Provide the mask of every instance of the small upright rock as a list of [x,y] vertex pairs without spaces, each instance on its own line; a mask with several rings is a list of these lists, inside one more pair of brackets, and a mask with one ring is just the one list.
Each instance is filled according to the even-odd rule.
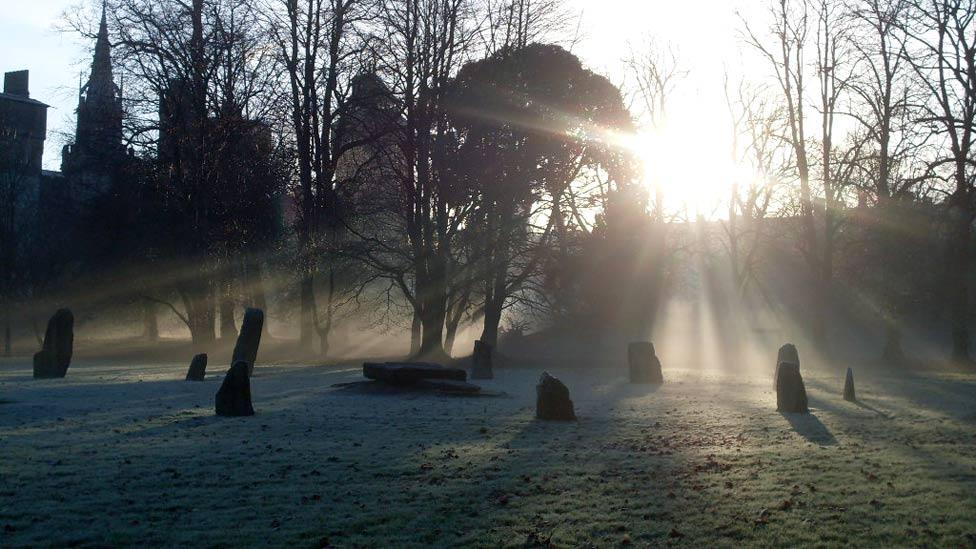
[[642,383],[659,384],[664,383],[661,364],[659,359],[656,355],[653,343],[644,341],[642,342],[633,342],[628,345],[628,354],[630,381],[632,383]]
[[492,360],[492,348],[489,344],[477,339],[474,343],[474,349],[472,359],[473,362],[471,374],[471,379],[493,379]]
[[65,377],[73,352],[73,328],[74,318],[72,312],[68,309],[59,309],[50,319],[47,326],[41,351],[35,354],[33,358],[33,378],[61,378]]
[[776,378],[777,411],[784,413],[808,413],[808,402],[802,377],[798,365],[785,362],[781,362],[777,367]]
[[568,388],[559,380],[544,371],[537,386],[537,404],[536,417],[545,420],[553,420],[568,421],[576,419],[573,404],[571,400]]
[[249,365],[244,361],[236,361],[225,376],[221,386],[216,394],[215,401],[215,411],[218,416],[248,416],[255,415],[251,400],[248,369]]
[[849,367],[847,370],[845,383],[844,387],[843,396],[844,400],[852,402],[856,402],[853,373],[852,368]]
[[240,331],[235,346],[232,359],[232,365],[242,360],[248,364],[248,375],[252,375],[257,355],[261,337],[264,318],[264,314],[261,309],[253,308],[246,308]]
[[188,381],[204,381],[208,359],[208,355],[205,353],[194,355],[185,378]]

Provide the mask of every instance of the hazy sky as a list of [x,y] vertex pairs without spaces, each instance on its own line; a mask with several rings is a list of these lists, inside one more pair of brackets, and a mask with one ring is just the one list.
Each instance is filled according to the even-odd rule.
[[[730,168],[727,159],[730,139],[722,78],[726,69],[733,75],[749,74],[757,78],[764,69],[741,44],[739,12],[758,28],[766,28],[764,0],[698,0],[694,2],[676,2],[672,0],[568,0],[570,10],[580,15],[582,39],[573,50],[591,68],[606,75],[615,83],[625,83],[627,78],[620,64],[632,46],[638,46],[650,38],[662,45],[671,44],[678,53],[681,65],[689,74],[672,100],[668,127],[645,155],[655,161],[657,177],[668,178],[672,193],[707,194],[710,186],[727,187],[728,181],[718,181]],[[80,72],[88,70],[90,44],[56,30],[64,10],[80,0],[0,0],[4,4],[4,15],[0,20],[0,71],[30,69],[31,96],[52,105],[48,117],[48,139],[44,162],[46,168],[59,169],[60,148],[73,130],[76,96]],[[704,164],[699,156],[707,152],[711,158]],[[694,174],[687,174],[689,163],[697,168]]]

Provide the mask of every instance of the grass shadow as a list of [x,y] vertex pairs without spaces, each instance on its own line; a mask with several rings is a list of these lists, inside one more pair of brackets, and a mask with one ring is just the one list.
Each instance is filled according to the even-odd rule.
[[793,430],[810,442],[825,446],[836,445],[838,441],[822,422],[817,417],[811,413],[804,414],[792,413],[784,413],[779,413],[787,420]]
[[885,419],[891,419],[891,417],[886,413],[859,400],[852,401],[852,403],[860,408],[876,413],[879,416]]

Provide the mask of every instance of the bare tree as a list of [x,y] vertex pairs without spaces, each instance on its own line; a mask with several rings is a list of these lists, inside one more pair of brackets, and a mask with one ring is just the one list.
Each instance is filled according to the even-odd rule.
[[[842,6],[830,0],[817,0],[815,7],[817,14],[815,42],[817,59],[813,67],[818,76],[819,98],[817,105],[821,123],[819,159],[820,181],[823,195],[821,248],[818,257],[820,269],[817,296],[825,306],[829,307],[832,290],[837,235],[844,220],[844,190],[850,185],[852,171],[856,168],[863,141],[855,136],[842,146],[835,143],[836,123],[840,108],[840,102],[847,92],[853,68],[849,62],[851,38],[849,26],[841,14]],[[822,311],[814,328],[814,340],[826,349],[826,312]]]
[[520,48],[532,43],[554,43],[573,38],[572,27],[575,17],[568,11],[565,0],[484,0],[481,9],[486,20],[478,26],[478,34],[482,42],[483,54],[487,56],[507,48]]
[[865,153],[859,166],[857,177],[865,183],[860,187],[862,202],[871,201],[875,207],[866,228],[876,259],[874,285],[881,299],[880,307],[885,330],[884,358],[895,362],[903,356],[901,345],[901,323],[897,313],[897,279],[905,274],[892,272],[891,265],[899,264],[897,255],[904,252],[903,237],[895,229],[901,206],[892,202],[905,202],[913,200],[912,192],[921,181],[910,172],[922,143],[914,121],[912,105],[918,102],[918,88],[911,80],[911,70],[906,60],[905,42],[900,35],[908,14],[908,4],[902,0],[860,0],[850,5],[848,13],[856,39],[849,42],[856,57],[856,72],[849,82],[853,103],[849,114],[857,122],[865,140]]
[[[680,82],[690,73],[681,66],[677,52],[672,45],[662,47],[650,39],[640,46],[632,48],[624,63],[629,75],[634,82],[635,93],[640,109],[638,118],[649,131],[662,130],[667,126],[668,106]],[[654,261],[646,291],[651,295],[654,310],[650,312],[647,329],[653,325],[664,290],[665,273],[668,267],[667,260],[674,255],[668,251],[668,215],[665,208],[665,198],[662,185],[655,180],[649,214],[651,230],[647,237],[648,256]]]
[[395,152],[400,159],[393,179],[395,198],[390,200],[395,206],[390,218],[377,216],[374,222],[387,224],[388,230],[371,229],[366,240],[369,260],[390,275],[412,306],[422,330],[419,354],[444,357],[444,330],[458,257],[454,249],[456,239],[471,208],[469,197],[457,186],[446,163],[455,145],[450,137],[443,101],[449,81],[474,53],[477,18],[474,4],[468,0],[387,0],[382,3],[376,31],[385,38],[375,45],[380,70],[401,110],[402,122],[395,134]]
[[247,237],[227,231],[232,227],[245,227],[231,220],[233,198],[247,191],[240,188],[229,189],[231,176],[225,159],[242,134],[254,134],[254,127],[266,114],[270,78],[254,4],[245,0],[116,0],[109,9],[118,63],[130,94],[139,99],[128,101],[132,141],[154,150],[166,224],[156,229],[158,239],[173,255],[187,260],[174,283],[183,305],[183,311],[158,298],[152,298],[169,306],[188,326],[195,344],[208,344],[215,339],[218,261],[228,248]]
[[677,51],[672,45],[660,46],[652,40],[647,40],[638,47],[631,47],[631,51],[624,61],[628,74],[633,80],[637,98],[640,104],[641,110],[652,128],[662,128],[666,123],[668,104],[680,82],[688,76],[689,72],[681,67]]
[[856,104],[850,114],[869,135],[876,157],[876,172],[872,178],[874,199],[879,203],[907,192],[913,181],[895,178],[896,167],[914,146],[908,117],[910,105],[913,99],[912,84],[908,78],[909,69],[905,59],[905,43],[900,39],[899,31],[907,14],[907,4],[902,0],[859,0],[851,6],[849,14],[858,39],[849,41],[856,58],[858,72],[849,82],[849,88],[854,96]]
[[767,237],[765,220],[775,206],[774,201],[778,188],[793,168],[791,150],[783,147],[784,115],[781,105],[772,99],[766,89],[753,87],[740,83],[733,95],[726,82],[726,100],[733,123],[732,158],[735,165],[747,167],[751,172],[745,180],[733,179],[730,191],[727,219],[722,222],[726,239],[725,243],[731,264],[733,283],[740,297],[744,296],[750,286],[755,285],[761,291],[757,270],[761,249]]
[[[772,25],[770,30],[775,42],[767,45],[744,21],[748,41],[771,65],[785,105],[786,127],[786,139],[794,152],[796,174],[799,185],[800,215],[802,226],[801,251],[808,265],[819,273],[821,264],[817,261],[818,239],[815,223],[813,198],[810,187],[810,158],[808,150],[806,123],[806,55],[810,21],[807,4],[803,1],[778,0],[771,8]],[[822,338],[825,312],[821,300],[817,299],[818,306],[813,309],[814,332]]]
[[[218,7],[212,0],[172,1],[121,0],[108,11],[113,19],[122,72],[131,84],[147,91],[147,101],[138,106],[144,115],[139,133],[155,133],[159,135],[159,157],[168,167],[164,170],[173,206],[183,211],[189,223],[183,236],[176,237],[185,255],[194,258],[197,268],[176,283],[186,313],[179,316],[187,323],[195,344],[207,344],[215,339],[214,323],[215,317],[212,281],[213,257],[211,253],[212,229],[210,181],[206,172],[206,159],[209,144],[205,132],[208,116],[208,92],[216,65],[211,45],[215,36],[210,16],[216,14]],[[160,113],[158,122],[152,119],[156,111]]]
[[341,134],[339,121],[344,116],[351,78],[363,69],[365,45],[359,28],[373,16],[371,0],[268,0],[267,13],[271,34],[287,79],[285,83],[289,131],[296,152],[297,180],[294,195],[298,208],[297,227],[300,281],[300,340],[303,348],[311,348],[314,337],[318,336],[321,354],[327,353],[334,306],[328,297],[332,292],[335,267],[330,260],[326,265],[325,282],[328,291],[322,319],[316,301],[316,279],[320,256],[334,243],[341,225],[338,200],[341,183],[337,174],[339,163],[346,154],[364,142],[368,136],[347,137]]
[[903,58],[912,68],[926,93],[919,122],[928,127],[945,143],[938,157],[931,165],[934,174],[944,177],[948,187],[947,211],[948,237],[946,264],[946,287],[951,310],[952,356],[959,361],[970,361],[970,287],[972,222],[976,217],[976,171],[973,164],[974,134],[976,125],[976,2],[971,0],[911,0],[908,4],[911,13],[904,27],[906,48]]
[[[776,0],[771,9],[773,23],[771,29],[772,43],[767,43],[744,21],[747,40],[771,66],[785,104],[786,140],[793,149],[797,181],[799,186],[799,215],[801,226],[800,250],[813,276],[811,298],[812,339],[820,348],[826,349],[826,318],[830,301],[836,235],[842,220],[839,212],[843,207],[843,190],[847,183],[836,170],[849,169],[849,164],[835,165],[839,156],[850,158],[856,149],[837,150],[834,143],[835,121],[850,77],[851,65],[846,65],[847,29],[840,16],[840,6],[829,0]],[[808,118],[807,107],[812,103],[820,117],[819,147],[812,146],[814,142],[807,128]],[[819,181],[822,200],[818,205],[813,187],[815,168],[819,168]],[[807,85],[807,75],[812,69],[817,79],[817,86],[812,91]],[[812,63],[807,59],[807,52],[812,48],[816,56]],[[817,93],[813,102],[810,97],[812,92]]]

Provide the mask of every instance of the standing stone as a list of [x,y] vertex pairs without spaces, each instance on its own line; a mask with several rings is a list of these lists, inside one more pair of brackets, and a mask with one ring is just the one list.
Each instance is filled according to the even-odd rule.
[[250,416],[255,414],[252,406],[248,370],[248,363],[244,361],[236,361],[226,375],[215,397],[215,411],[218,416]]
[[242,361],[246,362],[248,366],[248,375],[252,374],[257,355],[261,337],[264,318],[264,314],[261,309],[251,308],[247,308],[245,312],[243,320],[233,353],[232,364]]
[[474,341],[474,349],[472,358],[473,364],[471,374],[471,379],[493,379],[492,362],[492,349],[490,345],[480,340]]
[[785,362],[781,362],[777,367],[776,378],[777,411],[784,413],[808,413],[808,402],[802,377],[798,365]]
[[659,384],[664,383],[661,364],[659,359],[656,355],[654,347],[651,342],[633,342],[628,345],[628,354],[630,381],[632,383],[642,383]]
[[778,380],[779,364],[783,363],[794,364],[799,367],[800,363],[797,349],[793,343],[787,343],[780,347],[777,354],[776,367],[774,370],[774,387],[776,387]]
[[33,372],[34,378],[61,378],[65,377],[73,352],[73,328],[74,318],[72,312],[68,309],[59,309],[50,319],[47,326],[41,351],[35,354],[33,358]]
[[843,395],[844,400],[852,402],[856,402],[853,373],[852,368],[849,367],[847,370],[845,384],[844,388]]
[[799,366],[800,363],[796,346],[791,343],[786,343],[778,349],[777,364],[785,362]]
[[185,378],[188,381],[204,381],[208,359],[208,355],[205,353],[194,355]]
[[545,420],[554,420],[567,421],[576,419],[573,404],[570,397],[568,388],[559,380],[544,371],[537,386],[537,404],[536,417]]

